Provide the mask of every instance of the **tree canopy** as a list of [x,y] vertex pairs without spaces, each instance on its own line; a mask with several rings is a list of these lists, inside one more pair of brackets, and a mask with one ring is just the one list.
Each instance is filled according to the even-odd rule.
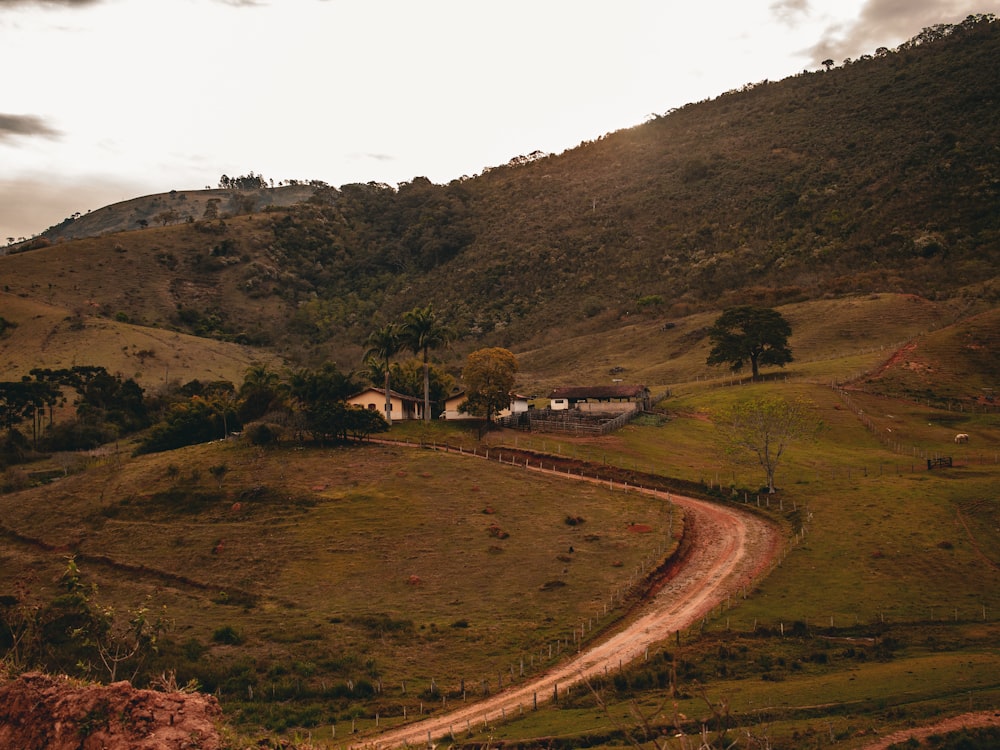
[[709,337],[713,345],[706,362],[710,365],[729,364],[733,372],[739,372],[749,360],[754,380],[759,377],[759,366],[764,365],[783,366],[793,360],[788,344],[791,328],[787,321],[774,309],[749,306],[738,306],[726,309],[709,330]]
[[404,346],[417,354],[422,354],[424,374],[424,420],[428,422],[431,418],[430,404],[429,365],[429,351],[447,345],[454,337],[453,331],[444,324],[434,311],[432,305],[421,308],[415,308],[404,314],[401,335],[401,340]]
[[364,361],[371,363],[377,363],[382,371],[384,382],[385,408],[384,416],[388,424],[392,424],[390,388],[390,360],[400,350],[400,330],[398,325],[394,323],[389,323],[372,331],[367,340],[368,348],[364,355]]
[[808,404],[800,400],[790,401],[776,397],[759,397],[739,402],[720,414],[715,424],[725,435],[729,451],[735,455],[750,453],[765,471],[768,492],[773,493],[775,489],[775,473],[787,446],[794,441],[812,438],[819,429],[820,423],[810,415]]
[[505,348],[496,347],[479,350],[471,353],[462,372],[462,378],[468,395],[463,409],[470,414],[477,416],[484,416],[489,423],[500,411],[509,406],[519,364],[514,354]]

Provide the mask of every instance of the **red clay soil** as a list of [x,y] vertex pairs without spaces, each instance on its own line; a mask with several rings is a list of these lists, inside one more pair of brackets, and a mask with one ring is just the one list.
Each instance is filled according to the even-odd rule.
[[985,711],[968,713],[942,720],[933,724],[904,730],[897,731],[863,747],[861,750],[884,750],[894,744],[906,743],[912,738],[919,741],[934,735],[942,735],[967,729],[1000,726],[1000,711]]
[[27,673],[0,686],[0,748],[24,750],[218,750],[222,747],[218,731],[221,709],[215,698],[208,695],[135,689],[127,681],[107,685],[82,685],[63,676],[51,676],[38,673]]

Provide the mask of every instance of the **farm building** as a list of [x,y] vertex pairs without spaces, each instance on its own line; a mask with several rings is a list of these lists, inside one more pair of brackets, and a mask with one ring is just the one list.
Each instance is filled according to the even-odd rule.
[[650,391],[645,385],[616,385],[579,386],[556,388],[550,395],[550,408],[555,411],[564,410],[575,410],[586,413],[603,414],[611,414],[648,409],[650,405]]
[[[389,389],[391,415],[392,421],[422,419],[423,415],[423,400],[402,394]],[[348,404],[377,411],[385,416],[385,391],[374,387],[370,387],[346,399]]]
[[[470,414],[460,411],[460,407],[466,400],[466,394],[464,390],[446,398],[444,406],[444,410],[440,417],[442,419],[454,420],[475,418]],[[516,394],[511,394],[509,407],[501,411],[498,416],[502,418],[510,415],[525,412],[529,409],[528,397]]]

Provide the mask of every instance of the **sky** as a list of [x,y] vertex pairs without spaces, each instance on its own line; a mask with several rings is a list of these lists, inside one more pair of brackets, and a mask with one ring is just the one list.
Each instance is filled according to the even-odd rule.
[[535,151],[558,153],[685,104],[711,98],[745,84],[781,78],[897,45],[936,23],[958,23],[972,13],[1000,13],[1000,0],[700,0],[269,0],[0,0],[0,248],[12,238],[30,237],[72,215],[143,195],[218,186],[220,177],[255,173],[269,180],[320,180],[334,186],[373,181],[394,185],[420,176],[442,184]]

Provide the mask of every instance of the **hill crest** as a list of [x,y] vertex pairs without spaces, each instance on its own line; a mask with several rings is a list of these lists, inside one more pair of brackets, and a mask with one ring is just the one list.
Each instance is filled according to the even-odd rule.
[[[856,294],[913,294],[933,301],[962,296],[971,311],[991,307],[999,301],[1000,226],[997,161],[1000,25],[982,18],[949,34],[830,70],[749,86],[551,156],[521,160],[442,186],[420,177],[394,187],[369,183],[322,189],[307,186],[224,193],[238,211],[241,197],[254,202],[253,213],[222,212],[222,192],[206,191],[150,196],[141,209],[147,228],[73,240],[1,258],[6,289],[72,310],[89,306],[105,317],[271,349],[302,363],[331,359],[354,367],[371,330],[417,306],[432,305],[461,336],[451,359],[475,348],[498,345],[527,351],[625,327],[636,319],[666,322],[740,303],[770,306]],[[102,213],[134,228],[139,206],[126,204],[76,219],[46,241],[105,222]],[[218,217],[204,212],[217,197]]]

